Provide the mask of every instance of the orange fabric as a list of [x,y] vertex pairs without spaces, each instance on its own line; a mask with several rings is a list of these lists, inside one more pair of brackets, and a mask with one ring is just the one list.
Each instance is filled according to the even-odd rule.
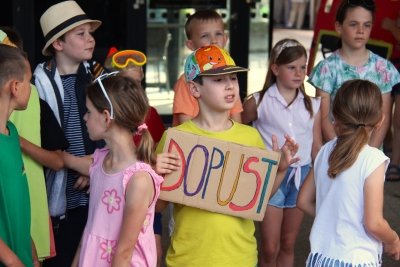
[[[193,118],[199,113],[199,108],[197,100],[192,96],[186,83],[184,75],[181,75],[178,79],[174,86],[174,90],[173,113],[173,117],[172,126],[176,126],[179,125],[179,120],[178,118],[179,114],[184,114],[189,116]],[[230,112],[231,115],[239,113],[243,111],[242,103],[239,97]]]

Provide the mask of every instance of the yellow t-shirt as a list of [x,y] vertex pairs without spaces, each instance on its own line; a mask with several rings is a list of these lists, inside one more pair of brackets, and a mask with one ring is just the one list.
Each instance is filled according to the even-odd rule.
[[[201,267],[209,266],[218,267],[226,266],[254,267],[257,263],[257,244],[254,235],[255,230],[254,221],[232,216],[220,214],[178,204],[174,204],[174,210],[173,215],[175,222],[175,226],[171,238],[171,243],[166,256],[166,262],[168,267],[182,267],[180,266]],[[201,129],[190,120],[176,127],[176,129],[194,134],[254,147],[265,148],[264,144],[258,132],[255,128],[234,122],[233,126],[229,130],[220,132],[211,132]],[[165,134],[164,134],[157,148],[158,153],[162,150],[165,140]]]

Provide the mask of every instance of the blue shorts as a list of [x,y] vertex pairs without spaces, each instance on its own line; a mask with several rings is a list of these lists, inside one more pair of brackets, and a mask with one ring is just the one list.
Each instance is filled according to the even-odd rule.
[[[294,176],[288,183],[288,179],[291,172],[293,168],[289,167],[287,172],[280,186],[274,195],[269,199],[268,205],[270,205],[279,208],[295,208],[296,206],[298,191],[295,185]],[[310,170],[311,166],[309,165],[305,165],[301,167],[301,180],[300,187],[303,183]]]
[[162,234],[162,213],[158,212],[155,212],[154,221],[153,226],[154,234],[159,235],[161,236]]

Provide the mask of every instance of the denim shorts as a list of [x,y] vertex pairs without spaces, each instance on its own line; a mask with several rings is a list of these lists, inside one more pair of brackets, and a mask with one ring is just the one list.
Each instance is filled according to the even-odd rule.
[[[296,207],[297,197],[299,192],[295,185],[294,177],[288,182],[289,175],[290,175],[293,168],[289,167],[287,172],[280,186],[274,195],[269,199],[268,205],[270,205],[279,208],[292,208]],[[311,166],[309,165],[305,165],[301,167],[301,180],[300,187],[304,181],[310,170]]]

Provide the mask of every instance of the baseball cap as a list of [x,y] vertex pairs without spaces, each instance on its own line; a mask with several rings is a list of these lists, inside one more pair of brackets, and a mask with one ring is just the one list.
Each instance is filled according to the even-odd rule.
[[184,68],[186,81],[193,81],[196,77],[201,76],[214,76],[224,74],[229,74],[248,71],[249,69],[237,66],[234,61],[226,50],[215,45],[211,45],[200,48],[196,50],[187,57]]

